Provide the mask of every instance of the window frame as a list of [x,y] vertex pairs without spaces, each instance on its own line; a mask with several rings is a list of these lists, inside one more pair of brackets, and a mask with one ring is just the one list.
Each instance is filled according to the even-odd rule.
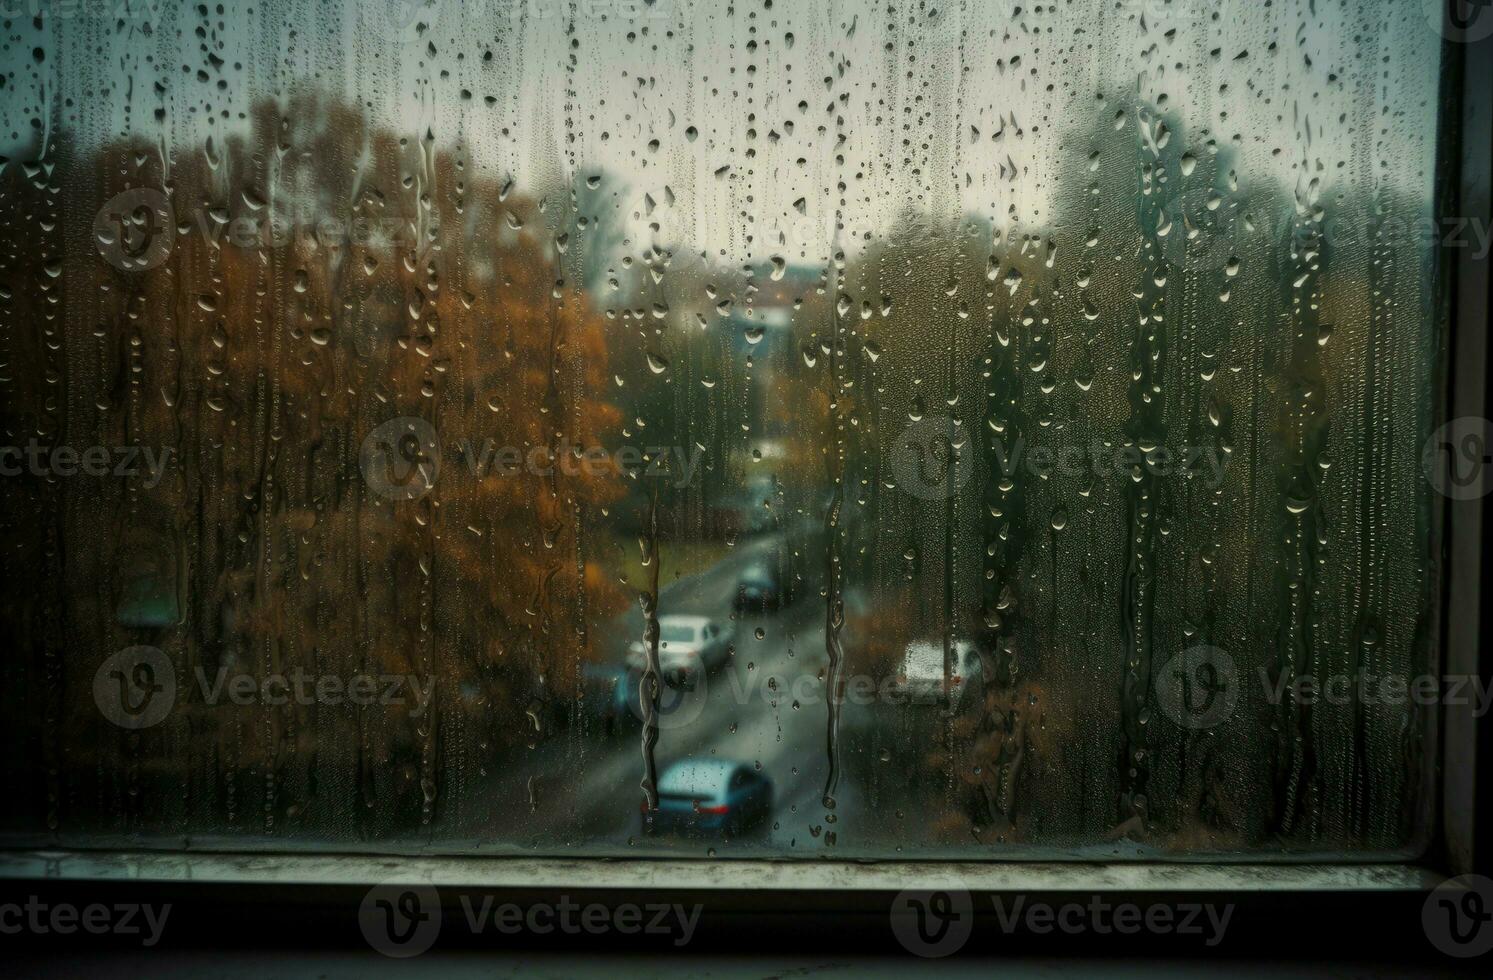
[[[1442,132],[1456,131],[1443,160],[1443,196],[1456,216],[1490,227],[1490,168],[1493,164],[1493,108],[1488,93],[1493,91],[1493,37],[1465,43],[1444,43],[1446,90],[1459,96],[1443,121]],[[1440,838],[1436,863],[1451,875],[1492,871],[1485,841],[1480,849],[1475,838],[1476,812],[1493,804],[1486,777],[1478,779],[1478,759],[1493,759],[1493,744],[1488,723],[1478,726],[1471,704],[1442,706],[1441,725],[1442,752],[1439,784]],[[1437,537],[1443,558],[1444,584],[1441,630],[1445,672],[1489,679],[1490,672],[1481,614],[1481,584],[1485,553],[1483,514],[1486,498],[1446,501],[1444,533]],[[1445,253],[1447,296],[1446,418],[1487,415],[1489,259],[1465,248]],[[1447,37],[1452,37],[1450,3],[1444,13]]]

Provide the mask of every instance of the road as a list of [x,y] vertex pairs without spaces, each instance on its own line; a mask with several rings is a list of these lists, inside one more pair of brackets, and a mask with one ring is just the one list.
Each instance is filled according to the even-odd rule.
[[[858,833],[888,843],[894,830],[885,814],[906,809],[909,800],[874,799],[843,769],[833,813],[821,804],[829,765],[824,677],[828,663],[825,642],[825,607],[814,568],[800,568],[799,598],[781,611],[745,616],[735,622],[735,652],[728,662],[689,692],[666,692],[682,699],[662,720],[655,755],[660,773],[679,758],[698,757],[738,761],[757,766],[773,783],[773,816],[738,839],[675,838],[640,834],[641,781],[644,772],[640,725],[634,721],[609,736],[598,726],[558,733],[501,760],[491,774],[493,807],[478,821],[456,833],[481,851],[636,856],[641,854],[840,855],[838,842]],[[727,623],[740,574],[753,563],[775,564],[784,552],[786,536],[780,533],[743,541],[725,559],[700,574],[671,583],[660,594],[659,613],[707,614]],[[642,634],[641,613],[634,609],[611,625],[618,663],[625,643]],[[853,742],[865,748],[866,708],[847,707],[841,758]]]

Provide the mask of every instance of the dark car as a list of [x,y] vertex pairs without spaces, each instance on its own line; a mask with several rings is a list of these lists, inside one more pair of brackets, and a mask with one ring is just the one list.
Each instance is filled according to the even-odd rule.
[[[584,714],[608,736],[639,726],[643,719],[642,696],[642,672],[622,665],[587,664],[582,667],[584,690]],[[666,724],[673,722],[684,723],[698,716],[707,692],[698,685],[698,675],[677,670],[665,670],[661,676],[657,708],[660,722]]]
[[588,663],[582,666],[582,680],[584,693],[583,706],[585,714],[599,724],[606,734],[611,734],[623,723],[627,722],[632,716],[628,700],[637,696],[637,677],[624,666]]
[[658,787],[658,810],[644,814],[644,827],[656,832],[688,834],[737,834],[767,818],[771,810],[772,789],[770,781],[750,765],[720,760],[688,759],[673,764],[660,775]]
[[734,602],[735,609],[739,612],[764,612],[781,608],[791,602],[791,596],[776,571],[766,566],[754,565],[743,572],[738,581]]

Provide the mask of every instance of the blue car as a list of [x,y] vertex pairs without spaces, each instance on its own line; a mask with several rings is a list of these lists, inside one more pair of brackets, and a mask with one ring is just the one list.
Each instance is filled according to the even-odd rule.
[[657,811],[643,813],[644,828],[656,832],[690,834],[737,834],[767,818],[771,811],[772,790],[770,781],[750,765],[728,761],[691,759],[678,762],[667,768],[659,778]]
[[[622,665],[586,664],[582,667],[583,689],[583,708],[587,717],[600,726],[603,733],[609,736],[641,724],[643,717],[641,701],[642,673]],[[697,689],[697,677],[677,671],[671,673],[666,671],[660,679],[658,709],[660,720],[667,719],[676,712],[698,714],[705,691]]]
[[752,612],[765,613],[771,610],[779,610],[792,601],[791,592],[786,588],[775,570],[763,565],[753,565],[743,572],[738,582],[733,607],[739,612]]
[[605,734],[610,735],[632,719],[633,713],[630,707],[630,699],[637,698],[637,679],[624,667],[606,664],[588,664],[582,666],[584,697],[583,703],[586,714],[600,724]]

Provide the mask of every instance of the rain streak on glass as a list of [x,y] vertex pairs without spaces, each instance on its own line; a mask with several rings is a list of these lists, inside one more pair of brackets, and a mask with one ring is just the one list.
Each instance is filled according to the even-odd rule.
[[427,4],[265,0],[252,4],[144,4],[137,15],[5,19],[0,271],[5,657],[6,839],[37,844],[605,855],[1067,857],[1407,855],[1424,839],[1432,709],[1408,700],[1295,698],[1303,677],[1404,681],[1429,671],[1436,576],[1420,447],[1435,427],[1434,240],[1414,234],[1432,214],[1440,40],[1414,3],[843,3]]

